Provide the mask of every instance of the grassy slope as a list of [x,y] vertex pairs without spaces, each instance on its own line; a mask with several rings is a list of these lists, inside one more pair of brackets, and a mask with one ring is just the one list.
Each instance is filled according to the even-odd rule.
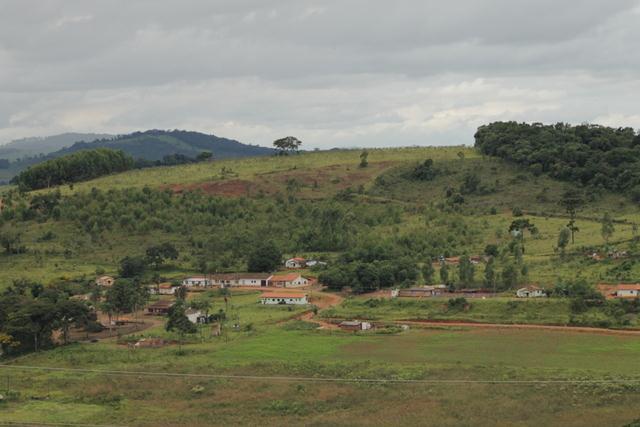
[[[35,422],[82,422],[135,425],[237,425],[241,424],[386,425],[394,424],[421,425],[621,425],[637,416],[635,409],[640,402],[636,388],[622,385],[539,385],[476,384],[440,385],[405,384],[371,385],[169,377],[111,376],[96,373],[28,372],[2,370],[1,374],[11,390],[20,392],[19,396],[1,404],[0,421]],[[231,332],[230,339],[216,338],[187,346],[184,355],[178,355],[175,347],[132,351],[112,343],[75,345],[23,358],[20,363],[26,365],[97,369],[209,374],[269,375],[363,378],[446,379],[628,379],[630,367],[636,366],[640,350],[637,339],[561,332],[477,331],[460,329],[414,330],[398,335],[356,335],[338,332],[284,330],[284,326],[260,324],[254,332]],[[245,314],[262,308],[246,300]],[[535,410],[521,403],[525,401],[536,401]]]
[[[604,245],[597,219],[607,210],[616,218],[639,223],[640,215],[630,201],[615,194],[602,194],[589,203],[580,214],[590,219],[580,219],[576,243],[568,249],[577,253],[561,264],[554,250],[559,230],[568,222],[557,202],[569,185],[543,177],[536,177],[500,160],[480,158],[473,149],[443,148],[370,149],[369,168],[358,168],[360,150],[309,153],[286,157],[255,158],[140,170],[114,175],[75,185],[73,189],[62,187],[63,193],[87,191],[93,187],[104,189],[148,186],[159,187],[201,189],[212,194],[255,196],[259,194],[286,194],[287,182],[294,178],[299,184],[298,198],[330,198],[343,188],[364,186],[367,193],[360,201],[371,203],[390,203],[407,208],[401,225],[392,229],[377,227],[372,233],[391,233],[411,230],[425,221],[424,216],[411,211],[444,201],[444,190],[448,187],[458,188],[466,171],[473,171],[479,175],[483,183],[494,186],[498,191],[484,196],[467,195],[464,209],[459,218],[470,225],[481,236],[468,246],[468,254],[480,254],[486,244],[504,242],[509,238],[506,231],[513,218],[511,208],[518,207],[537,216],[528,216],[541,232],[535,239],[527,236],[525,260],[530,268],[528,281],[550,285],[560,278],[584,277],[593,282],[610,278],[609,270],[620,262],[592,263],[585,259],[583,247]],[[33,277],[44,281],[91,274],[98,265],[111,273],[122,253],[134,253],[160,238],[181,244],[183,236],[154,233],[143,235],[131,235],[116,230],[101,241],[93,242],[62,227],[53,231],[60,236],[56,245],[74,249],[70,259],[59,252],[37,257],[30,254],[0,259],[0,288],[27,267]],[[420,160],[429,158],[452,172],[429,182],[415,182],[404,179],[402,175]],[[50,226],[37,224],[24,230],[26,242],[41,253],[46,253],[53,243],[36,241]],[[618,249],[625,249],[632,234],[632,225],[618,224],[612,239]],[[189,261],[178,262],[176,274],[194,268]],[[434,226],[442,226],[442,217],[428,220]],[[378,185],[375,178],[383,175],[387,185]],[[640,275],[640,267],[634,266],[631,275]],[[462,150],[466,155],[462,162],[456,154]],[[490,215],[491,208],[495,208],[498,214]]]

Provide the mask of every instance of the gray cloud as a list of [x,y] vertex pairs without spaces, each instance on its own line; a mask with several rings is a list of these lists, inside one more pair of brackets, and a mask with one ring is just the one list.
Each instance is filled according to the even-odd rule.
[[637,99],[640,92],[640,58],[635,49],[640,36],[640,1],[622,0],[605,4],[601,0],[557,1],[492,0],[447,2],[410,0],[395,2],[363,0],[209,1],[139,1],[10,0],[0,4],[0,143],[13,138],[67,131],[120,132],[150,128],[189,128],[266,145],[276,137],[294,133],[310,146],[393,145],[471,143],[474,127],[489,120],[596,121],[611,125],[640,127]]

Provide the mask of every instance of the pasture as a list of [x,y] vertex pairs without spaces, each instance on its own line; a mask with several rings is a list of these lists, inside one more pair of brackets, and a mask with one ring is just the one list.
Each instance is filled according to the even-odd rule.
[[[428,425],[624,425],[637,417],[640,344],[636,338],[562,332],[470,330],[455,328],[412,330],[395,335],[357,334],[317,330],[289,330],[283,324],[235,334],[231,339],[217,338],[186,346],[181,355],[174,346],[133,351],[112,342],[75,345],[21,358],[14,365],[60,367],[90,369],[94,372],[0,369],[0,383],[10,391],[0,413],[0,422],[28,422],[89,423],[119,425],[222,425],[226,424],[389,425],[400,423]],[[502,381],[572,380],[583,381],[604,379],[629,382],[604,384],[590,383],[511,383]],[[406,383],[357,383],[358,378],[417,380],[426,382]],[[214,375],[253,375],[264,379],[221,378]],[[99,373],[100,371],[134,371],[131,375]],[[175,376],[147,375],[143,372],[196,375]],[[343,378],[343,382],[321,382],[319,378]],[[287,380],[280,377],[302,377],[306,380]],[[455,383],[460,380],[497,382]],[[521,402],[536,402],[533,409]]]

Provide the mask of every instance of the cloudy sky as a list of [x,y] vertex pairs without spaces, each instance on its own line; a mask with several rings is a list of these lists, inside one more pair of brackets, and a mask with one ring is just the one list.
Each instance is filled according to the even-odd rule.
[[591,122],[640,128],[640,0],[481,0],[323,0],[125,0],[0,0],[0,143],[22,137],[47,135],[69,131],[119,133],[152,128],[197,130],[264,146],[280,136],[296,135],[309,147],[390,146],[472,144],[475,127],[494,120]]

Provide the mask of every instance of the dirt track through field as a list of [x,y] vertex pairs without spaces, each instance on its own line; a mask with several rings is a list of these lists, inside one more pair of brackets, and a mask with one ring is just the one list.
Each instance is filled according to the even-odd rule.
[[469,322],[449,321],[406,320],[408,321],[395,321],[394,323],[420,326],[437,327],[449,326],[466,327],[485,329],[515,329],[538,330],[558,331],[613,335],[640,336],[640,330],[622,330],[588,327],[568,326],[546,325],[522,324],[502,324],[480,323]]
[[[317,309],[326,309],[341,304],[344,299],[340,296],[332,293],[314,292],[311,297],[311,302],[319,308]],[[297,320],[309,321],[320,324],[320,329],[338,329],[338,325],[333,323],[328,322],[318,318],[317,317],[312,310],[308,310],[296,317]]]

